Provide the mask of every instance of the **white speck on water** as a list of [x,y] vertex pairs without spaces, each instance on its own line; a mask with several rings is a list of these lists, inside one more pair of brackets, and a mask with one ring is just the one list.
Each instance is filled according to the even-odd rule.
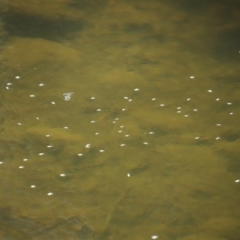
[[91,144],[87,144],[86,143],[85,148],[90,148],[91,146]]
[[65,101],[69,101],[71,98],[71,96],[75,93],[71,92],[67,92],[69,93],[63,93],[63,97]]

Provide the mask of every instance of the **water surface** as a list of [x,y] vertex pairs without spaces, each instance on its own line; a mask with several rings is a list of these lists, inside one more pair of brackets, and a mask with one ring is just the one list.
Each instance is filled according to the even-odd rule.
[[239,239],[239,188],[240,180],[239,144],[240,134],[239,123],[240,113],[239,106],[240,96],[239,73],[239,44],[240,12],[238,2],[213,1],[209,3],[205,1],[170,1],[90,1],[50,0],[43,4],[38,1],[0,1],[1,21],[1,65],[0,82],[1,86],[0,189],[0,233],[1,239],[78,239],[82,240],[139,239],[183,240],[198,239]]

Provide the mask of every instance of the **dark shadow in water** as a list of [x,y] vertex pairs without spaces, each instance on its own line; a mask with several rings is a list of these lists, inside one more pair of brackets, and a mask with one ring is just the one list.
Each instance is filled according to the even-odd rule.
[[239,157],[233,156],[231,156],[228,160],[228,166],[227,170],[230,172],[234,173],[238,173],[239,175],[240,171],[240,164]]
[[77,7],[77,9],[86,11],[90,10],[91,12],[94,11],[98,10],[100,8],[104,8],[108,2],[109,1],[104,0],[98,1],[80,0],[72,0],[69,4],[69,6],[74,8],[76,9]]
[[215,54],[218,58],[221,57],[228,58],[234,61],[237,60],[239,60],[239,56],[238,52],[240,45],[239,41],[240,37],[240,27],[238,27],[230,30],[226,30],[218,34],[218,44],[215,46],[213,54]]
[[85,24],[83,20],[76,21],[64,19],[53,20],[44,18],[39,16],[22,14],[16,13],[18,14],[5,14],[1,17],[4,24],[4,29],[7,34],[13,36],[23,37],[40,38],[58,42],[66,38],[69,34],[77,31],[81,31],[84,28]]
[[222,150],[217,151],[220,156],[225,158],[227,161],[227,171],[232,173],[236,173],[239,174],[240,172],[240,167],[239,152],[237,151],[230,150],[224,149],[220,149]]
[[92,228],[83,223],[83,221],[76,217],[72,217],[67,219],[58,219],[54,222],[45,224],[38,222],[34,219],[27,217],[18,217],[13,216],[10,209],[6,208],[2,208],[0,211],[0,228],[1,236],[0,234],[1,239],[23,239],[27,240],[29,239],[34,240],[43,239],[48,240],[59,239],[59,236],[61,236],[61,239],[84,240],[90,240],[94,239],[93,232]]
[[[226,0],[210,0],[212,1],[206,0],[194,0],[196,1],[188,0],[184,0],[172,1],[164,0],[164,1],[165,2],[178,8],[178,9],[182,9],[188,11],[192,11],[198,13],[201,11],[206,9],[214,5],[219,5],[225,6],[225,10],[227,8],[235,9],[239,7],[239,2],[237,1],[227,1],[227,5],[226,2]],[[163,1],[163,0],[157,0],[161,2]]]

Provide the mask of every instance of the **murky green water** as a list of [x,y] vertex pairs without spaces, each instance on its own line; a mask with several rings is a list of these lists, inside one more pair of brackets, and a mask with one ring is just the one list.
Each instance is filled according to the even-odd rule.
[[209,3],[204,1],[138,1],[79,1],[61,0],[8,2],[1,0],[0,5],[1,18],[0,33],[1,37],[0,110],[0,239],[33,239],[128,240],[160,239],[165,240],[239,240],[240,201],[240,162],[239,158],[240,126],[239,42],[240,14],[239,2],[218,1]]

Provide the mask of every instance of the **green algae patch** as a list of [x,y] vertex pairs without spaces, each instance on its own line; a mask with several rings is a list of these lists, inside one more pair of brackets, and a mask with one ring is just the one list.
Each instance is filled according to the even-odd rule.
[[[14,38],[9,46],[7,46],[3,52],[3,55],[6,61],[6,65],[13,68],[19,64],[23,67],[29,68],[38,64],[46,62],[69,62],[74,63],[79,61],[79,56],[78,51],[68,47],[66,47],[58,43],[42,39],[20,38]],[[24,62],[22,60],[24,56]],[[28,49],[28,51],[25,50]]]
[[83,141],[83,137],[79,134],[69,132],[68,130],[56,128],[42,127],[32,127],[27,130],[28,134],[33,135],[31,136],[39,138],[46,137],[44,138],[50,137],[52,141],[64,141],[68,142],[75,143]]

